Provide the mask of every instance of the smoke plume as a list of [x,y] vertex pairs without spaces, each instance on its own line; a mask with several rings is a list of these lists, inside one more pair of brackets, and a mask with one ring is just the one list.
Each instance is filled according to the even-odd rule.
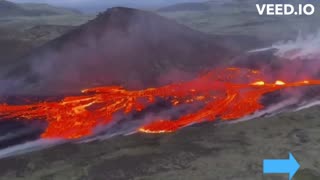
[[[288,41],[286,42],[282,41],[275,43],[269,47],[249,51],[249,53],[259,53],[263,52],[272,51],[274,56],[278,59],[282,65],[281,72],[287,73],[283,76],[288,76],[295,77],[299,76],[303,78],[307,77],[316,78],[320,78],[320,51],[319,53],[320,45],[320,29],[317,33],[304,35],[301,32],[295,40]],[[291,91],[293,97],[300,100],[295,103],[297,111],[316,106],[320,104],[320,99],[319,88],[315,88],[308,91]],[[305,99],[299,99],[303,97]]]

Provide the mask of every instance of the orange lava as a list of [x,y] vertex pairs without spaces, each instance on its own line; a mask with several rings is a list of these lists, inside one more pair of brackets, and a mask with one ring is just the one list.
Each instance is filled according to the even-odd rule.
[[306,80],[295,82],[286,82],[279,80],[271,83],[265,82],[262,74],[255,70],[232,68],[227,69],[211,71],[193,80],[169,85],[157,88],[151,88],[143,90],[132,91],[116,86],[102,87],[87,89],[83,90],[79,96],[74,96],[66,97],[59,101],[47,101],[30,104],[20,105],[0,104],[0,118],[4,120],[18,119],[22,121],[43,120],[47,121],[48,125],[45,131],[41,136],[43,138],[55,138],[76,139],[92,135],[95,128],[99,125],[106,125],[112,122],[115,113],[120,112],[127,114],[137,111],[142,111],[147,107],[160,99],[171,102],[172,106],[178,106],[184,104],[202,103],[201,109],[192,113],[186,114],[175,120],[170,120],[150,121],[151,123],[141,126],[137,131],[148,133],[161,133],[172,132],[189,125],[205,121],[214,121],[218,118],[224,120],[235,120],[255,112],[263,108],[263,105],[259,102],[261,97],[266,94],[286,88],[303,86],[320,85],[320,80]]

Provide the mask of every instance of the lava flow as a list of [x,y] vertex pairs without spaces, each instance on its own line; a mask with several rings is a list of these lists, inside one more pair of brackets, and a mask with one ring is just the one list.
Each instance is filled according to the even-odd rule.
[[122,112],[125,114],[142,111],[159,100],[164,100],[170,102],[172,106],[177,106],[185,104],[201,104],[200,108],[196,111],[182,116],[177,119],[165,120],[155,120],[138,128],[137,131],[148,133],[161,133],[172,132],[192,124],[207,121],[214,121],[218,119],[225,120],[235,120],[251,114],[265,107],[260,102],[261,97],[266,94],[287,88],[303,86],[320,85],[320,80],[303,80],[296,82],[286,82],[282,80],[277,80],[272,83],[266,82],[263,74],[258,71],[254,70],[234,68],[229,68],[221,70],[215,70],[207,73],[193,80],[164,86],[157,88],[151,88],[143,90],[130,91],[118,86],[102,87],[82,90],[82,94],[75,96],[70,96],[58,101],[46,101],[20,105],[0,104],[0,119],[4,120],[19,120],[24,121],[43,120],[47,121],[48,125],[41,138],[55,138],[76,139],[88,136],[93,135],[95,128],[99,125],[107,125],[113,122],[113,116],[118,112]]

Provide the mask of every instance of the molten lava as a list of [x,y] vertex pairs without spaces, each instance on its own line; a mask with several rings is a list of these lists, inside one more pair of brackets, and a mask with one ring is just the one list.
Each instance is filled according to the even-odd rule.
[[163,87],[132,91],[116,86],[92,88],[83,90],[81,95],[66,97],[58,101],[45,101],[22,105],[0,104],[0,119],[7,120],[17,119],[23,121],[46,120],[48,125],[45,131],[41,136],[43,138],[57,138],[76,139],[92,135],[95,128],[99,125],[107,125],[113,122],[113,117],[115,113],[122,112],[126,114],[143,111],[149,106],[160,100],[164,100],[171,103],[172,106],[179,106],[185,104],[201,104],[200,108],[195,112],[183,115],[177,119],[161,120],[155,120],[138,128],[137,131],[148,133],[161,133],[172,132],[192,124],[207,121],[214,121],[218,119],[225,120],[235,120],[251,114],[263,108],[260,99],[263,95],[286,88],[302,86],[320,85],[320,80],[304,80],[296,82],[285,82],[281,80],[277,80],[272,83],[265,82],[263,74],[255,70],[231,68],[209,72],[200,77],[190,81],[167,85]]

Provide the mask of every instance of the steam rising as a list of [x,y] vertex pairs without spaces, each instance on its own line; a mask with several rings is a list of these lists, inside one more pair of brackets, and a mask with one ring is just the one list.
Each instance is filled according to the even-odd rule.
[[272,46],[264,48],[252,50],[248,52],[254,52],[265,51],[269,50],[274,49],[276,50],[275,55],[278,57],[291,60],[312,60],[316,59],[316,60],[320,61],[319,57],[320,53],[319,48],[320,50],[320,30],[315,34],[311,34],[305,35],[305,36],[300,33],[296,39],[297,40],[293,40],[285,42],[283,41],[275,43]]
[[[77,74],[78,70],[72,65],[79,62],[83,64],[83,67],[89,67],[96,68],[98,63],[103,60],[96,55],[102,53],[103,57],[108,57],[108,52],[102,51],[107,45],[102,43],[108,41],[105,39],[117,39],[119,48],[124,46],[120,43],[125,43],[125,48],[130,49],[130,42],[127,41],[127,37],[121,38],[122,42],[118,42],[118,35],[112,36],[99,40],[102,46],[96,46],[96,42],[92,42],[92,38],[86,43],[92,51],[90,54],[86,55],[74,53],[64,50],[61,56],[56,54],[45,54],[48,59],[41,64],[43,66],[33,65],[32,70],[40,74],[44,74],[50,71],[50,75],[57,71],[58,73],[62,69],[69,69],[69,71],[62,71],[69,74],[57,73],[58,80],[71,82],[75,79],[80,79],[82,74]],[[302,61],[311,64],[303,71],[311,72],[314,77],[319,77],[319,72],[320,62],[319,58],[320,40],[320,30],[317,34],[304,37],[300,35],[295,41],[281,42],[276,43],[272,46],[261,49],[253,50],[249,52],[257,52],[266,51],[272,49],[276,50],[274,54],[281,61]],[[171,109],[164,109],[159,113],[149,113],[141,117],[132,117],[134,116],[125,117],[121,114],[115,118],[114,123],[107,126],[97,126],[95,135],[79,141],[71,141],[75,143],[85,143],[97,140],[103,140],[120,135],[129,135],[136,132],[137,128],[151,119],[166,119],[173,116],[179,115],[185,108],[190,110],[198,107],[183,107],[177,108],[175,107]],[[266,115],[270,116],[284,111],[293,110],[300,110],[314,106],[320,105],[319,94],[312,98],[312,102],[310,99],[301,99],[304,94],[294,92],[298,96],[285,99],[269,106],[264,110],[234,122],[239,122],[249,120]],[[60,140],[45,140],[44,139],[29,142],[0,150],[0,158],[4,158],[50,147],[67,142]],[[111,78],[103,81],[111,82],[114,77],[104,77],[107,66],[99,67],[95,73],[99,73],[99,77]],[[0,138],[0,142],[4,140],[12,139],[16,136],[25,134],[28,130],[24,130],[15,134],[9,134]],[[71,60],[62,67],[56,64],[62,57],[62,61],[66,59]],[[84,53],[80,43],[76,48],[74,44],[69,44],[72,50],[74,47]],[[86,64],[88,58],[93,58],[92,64]],[[2,80],[1,84],[6,85],[10,80]],[[113,54],[122,57],[121,52],[113,52]],[[132,68],[129,64],[123,71],[127,71]],[[121,77],[121,71],[112,73],[117,74]],[[169,81],[165,76],[161,81]],[[182,51],[188,50],[191,47],[185,47]],[[123,123],[125,118],[130,118],[130,120]],[[182,77],[188,79],[188,73]],[[13,84],[18,84],[21,82],[17,80]],[[50,81],[51,75],[45,79]],[[53,65],[56,69],[51,69]],[[123,64],[120,61],[119,66]],[[109,69],[112,72],[116,70]],[[133,36],[134,39],[138,37]],[[176,76],[179,77],[180,73]],[[116,47],[113,51],[116,51]]]
[[36,151],[52,147],[53,146],[64,143],[66,141],[60,140],[50,140],[41,139],[34,141],[25,143],[11,147],[6,148],[1,150],[0,153],[0,159],[8,157],[13,156],[24,154],[29,152]]
[[[269,47],[249,51],[249,53],[266,51],[271,50],[275,50],[274,55],[280,59],[278,60],[301,61],[303,66],[305,64],[311,64],[302,70],[315,78],[319,78],[320,76],[320,30],[316,33],[303,36],[301,32],[296,39],[297,40],[284,42],[285,41],[278,42]],[[315,97],[312,97],[312,100],[303,100],[302,102],[298,101],[294,104],[297,106],[295,110],[298,111],[320,105],[320,94],[315,94]],[[301,94],[296,94],[297,96],[301,96]],[[299,97],[295,98],[298,99]]]

